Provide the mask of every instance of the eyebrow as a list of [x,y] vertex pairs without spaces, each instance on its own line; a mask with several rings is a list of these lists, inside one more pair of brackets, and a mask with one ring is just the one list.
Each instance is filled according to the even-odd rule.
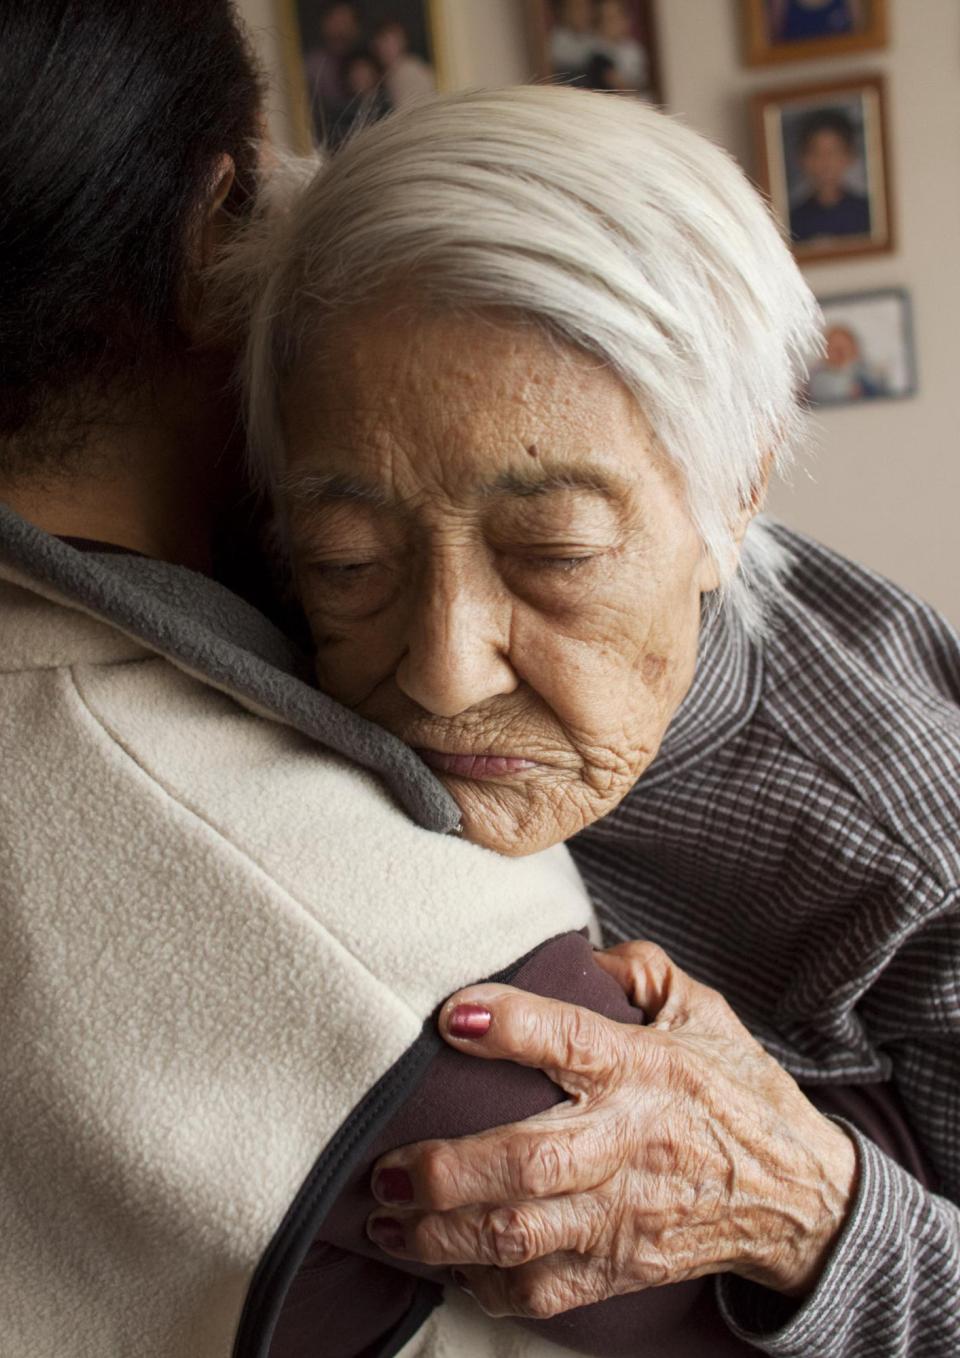
[[290,500],[307,506],[323,502],[335,501],[367,504],[379,508],[387,508],[393,504],[393,500],[383,489],[371,485],[359,479],[337,473],[296,472],[285,475],[280,481],[279,488]]
[[543,496],[564,490],[585,491],[611,498],[617,498],[623,493],[620,484],[601,469],[587,464],[550,467],[546,466],[533,467],[523,472],[505,472],[488,485],[482,488],[481,493],[485,498],[502,496],[519,497]]
[[[583,491],[614,499],[623,495],[622,485],[599,468],[587,464],[550,467],[542,465],[528,470],[505,472],[478,489],[482,498],[526,498],[543,496],[567,490]],[[306,506],[334,502],[360,503],[383,509],[399,507],[397,501],[385,491],[360,479],[338,473],[294,472],[282,478],[278,487],[292,501]]]

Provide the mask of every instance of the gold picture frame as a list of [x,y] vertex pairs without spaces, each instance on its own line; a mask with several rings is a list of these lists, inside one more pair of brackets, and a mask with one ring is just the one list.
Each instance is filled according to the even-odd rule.
[[759,181],[791,237],[792,249],[799,263],[816,263],[893,251],[895,244],[885,80],[879,73],[839,81],[758,91],[750,100]]
[[[741,0],[744,37],[744,60],[747,65],[756,66],[814,60],[886,47],[888,40],[888,23],[887,0],[834,0],[823,5],[825,30],[831,11],[836,15],[835,5],[849,6],[852,28],[832,33],[825,31],[822,36],[807,36],[802,32],[789,39],[778,38],[775,27],[779,16],[787,14],[786,7],[792,0]],[[812,29],[816,11],[812,11],[808,28]]]
[[[569,34],[567,46],[572,49],[558,59],[553,47],[560,29],[557,0],[527,0],[527,24],[534,77],[541,81],[558,81],[582,87],[632,93],[657,105],[664,104],[662,71],[654,0],[620,0],[622,31],[619,37],[596,30]],[[618,74],[618,47],[626,53],[625,69]],[[579,58],[572,53],[579,35],[584,50]],[[596,40],[596,49],[591,51],[591,38]]]
[[[310,80],[307,74],[303,37],[304,23],[309,11],[329,8],[329,0],[274,0],[282,46],[286,88],[289,105],[294,149],[304,154],[325,139],[314,115],[316,101],[311,98]],[[427,51],[425,57],[433,71],[436,90],[450,89],[448,49],[442,0],[394,0],[389,11],[391,19],[403,23],[405,14],[409,10],[426,32]],[[342,9],[354,11],[360,23],[361,36],[369,39],[373,28],[364,34],[363,21],[367,5],[364,0],[345,0]],[[377,13],[377,5],[369,5],[371,12]]]

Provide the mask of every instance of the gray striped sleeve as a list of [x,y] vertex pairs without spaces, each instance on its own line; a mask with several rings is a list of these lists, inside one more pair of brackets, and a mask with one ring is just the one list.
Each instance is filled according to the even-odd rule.
[[784,1298],[726,1274],[718,1280],[719,1303],[727,1324],[736,1335],[774,1358],[956,1358],[960,1351],[960,1207],[923,1189],[916,1180],[848,1124],[844,1124],[857,1145],[860,1170],[858,1191],[850,1217],[815,1291],[783,1322]]

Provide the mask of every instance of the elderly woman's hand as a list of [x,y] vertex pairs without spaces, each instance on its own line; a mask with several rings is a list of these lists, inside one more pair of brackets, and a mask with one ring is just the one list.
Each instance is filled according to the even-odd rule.
[[728,1270],[788,1294],[800,1296],[812,1287],[843,1224],[856,1180],[856,1154],[850,1137],[816,1111],[789,1075],[755,1042],[720,995],[686,976],[655,944],[630,942],[595,956],[651,1020],[644,1026],[619,1024],[580,1008],[496,984],[473,986],[448,1000],[440,1018],[442,1034],[459,1051],[488,1059],[507,1059],[541,1069],[570,1096],[568,1101],[523,1122],[454,1141],[420,1142],[384,1156],[374,1171],[374,1193],[391,1208],[370,1218],[370,1236],[390,1253],[429,1264],[454,1266],[484,1309],[491,1313],[545,1317],[618,1294]]

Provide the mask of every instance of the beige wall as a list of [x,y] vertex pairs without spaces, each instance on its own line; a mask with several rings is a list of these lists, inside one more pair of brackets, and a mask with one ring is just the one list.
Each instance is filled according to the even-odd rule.
[[912,294],[920,388],[914,399],[818,411],[816,449],[807,474],[795,473],[792,488],[777,487],[770,503],[779,516],[922,594],[960,624],[960,255],[957,224],[960,220],[960,7],[955,0],[891,0],[890,48],[847,58],[747,70],[739,61],[736,0],[659,0],[666,86],[670,107],[751,165],[751,152],[744,100],[756,88],[832,79],[841,73],[882,70],[888,82],[894,203],[900,244],[895,254],[809,268],[806,275],[818,295],[888,286],[906,286]]
[[[960,254],[957,225],[960,220],[960,4],[955,0],[891,0],[891,46],[886,50],[848,58],[747,70],[739,60],[739,0],[657,0],[665,88],[670,108],[752,165],[746,99],[752,90],[881,70],[889,85],[893,190],[900,245],[896,254],[809,268],[808,279],[819,295],[886,286],[907,286],[913,298],[920,385],[915,399],[818,411],[815,450],[807,469],[794,475],[792,487],[776,487],[770,504],[781,517],[922,594],[960,624],[960,419]],[[524,0],[438,0],[448,70],[454,84],[507,83],[529,75],[524,45]],[[279,71],[280,42],[275,16],[282,12],[282,0],[241,0],[272,70]],[[283,90],[278,87],[272,100],[274,134],[286,138],[290,129]]]

